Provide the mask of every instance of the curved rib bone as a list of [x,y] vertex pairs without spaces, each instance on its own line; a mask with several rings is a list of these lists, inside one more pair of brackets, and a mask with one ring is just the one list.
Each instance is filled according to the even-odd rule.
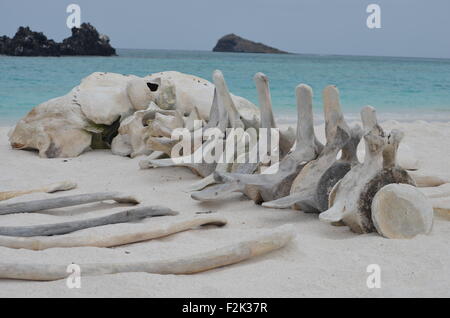
[[0,236],[30,237],[39,236],[45,236],[60,235],[69,233],[84,229],[110,224],[124,223],[137,221],[148,217],[165,216],[170,216],[177,215],[178,213],[167,208],[155,206],[156,207],[142,207],[131,210],[116,213],[106,216],[95,218],[52,224],[28,226],[18,226],[0,227]]
[[320,180],[327,170],[332,167],[335,162],[338,153],[350,140],[350,130],[345,121],[341,109],[339,99],[339,92],[335,86],[328,86],[323,90],[325,121],[325,128],[326,132],[327,144],[318,158],[306,164],[297,177],[293,181],[289,196],[284,197],[274,201],[264,203],[263,206],[274,208],[288,208],[292,206],[297,209],[307,212],[319,212],[320,210],[316,194],[317,189]]
[[82,231],[65,235],[46,237],[33,237],[29,238],[17,237],[6,237],[0,236],[0,246],[17,249],[42,250],[52,248],[91,247],[112,247],[146,241],[167,236],[201,226],[208,225],[222,226],[226,225],[227,220],[218,216],[193,216],[195,217],[173,218],[166,223],[155,225],[154,223],[146,222],[133,224],[133,227],[117,233],[110,231],[111,226],[107,226],[103,232],[88,235],[86,232]]
[[119,203],[124,203],[139,204],[139,200],[132,196],[117,192],[104,192],[102,193],[97,193],[68,196],[56,198],[15,203],[5,204],[0,205],[0,215],[19,213],[28,213],[51,209],[74,206],[84,204],[108,200],[113,200]]
[[[292,225],[285,225],[248,238],[236,243],[232,243],[221,248],[215,248],[202,253],[172,259],[156,261],[107,263],[78,264],[82,270],[82,275],[87,276],[111,274],[130,272],[144,272],[156,274],[192,274],[241,262],[250,258],[262,255],[285,246],[295,237]],[[0,278],[43,281],[49,281],[63,279],[70,275],[67,271],[67,265],[45,264],[32,264],[0,263]]]
[[60,182],[49,185],[41,188],[28,190],[16,191],[0,192],[0,201],[7,200],[16,197],[37,192],[52,193],[60,191],[66,191],[71,190],[77,187],[77,184],[72,182],[66,181],[62,182]]

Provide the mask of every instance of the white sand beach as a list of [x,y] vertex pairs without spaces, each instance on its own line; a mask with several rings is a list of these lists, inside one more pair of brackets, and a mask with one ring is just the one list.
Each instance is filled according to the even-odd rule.
[[[138,195],[146,205],[163,205],[180,212],[181,216],[210,211],[224,216],[229,222],[225,227],[219,228],[213,226],[184,232],[160,239],[113,248],[99,248],[85,247],[65,249],[58,248],[41,251],[17,250],[0,247],[0,262],[67,264],[133,260],[153,260],[192,254],[228,244],[252,233],[286,224],[293,224],[297,235],[294,241],[283,249],[237,264],[193,275],[159,275],[144,273],[128,273],[100,276],[82,277],[80,289],[68,289],[65,280],[49,282],[35,282],[11,280],[0,280],[0,297],[339,297],[450,297],[450,221],[440,216],[435,217],[431,235],[420,235],[410,240],[389,240],[375,233],[363,235],[354,234],[346,227],[335,227],[319,221],[317,214],[307,214],[300,211],[267,209],[255,204],[241,195],[237,194],[222,202],[202,204],[191,199],[187,187],[198,178],[185,168],[166,168],[140,170],[138,164],[142,157],[131,159],[113,155],[108,151],[91,151],[70,159],[40,159],[36,152],[12,150],[7,139],[8,128],[3,126],[0,130],[0,191],[27,189],[65,180],[76,182],[78,186],[75,190],[50,194],[34,194],[16,198],[6,202],[18,202],[34,198],[46,198],[93,192],[120,191]],[[389,121],[381,124],[386,131],[395,128],[405,131],[404,143],[420,162],[420,173],[450,177],[450,123],[430,123],[424,122],[402,123]],[[2,226],[44,224],[98,216],[129,209],[130,205],[120,205],[107,202],[21,215],[15,214],[0,217]],[[381,288],[369,289],[366,284],[368,274],[366,270],[369,264],[378,264],[381,269]],[[107,231],[120,231],[130,224],[106,225]],[[146,220],[157,226],[173,216]],[[324,141],[324,125],[316,127],[317,135]],[[87,229],[85,233],[93,233],[100,229]]]

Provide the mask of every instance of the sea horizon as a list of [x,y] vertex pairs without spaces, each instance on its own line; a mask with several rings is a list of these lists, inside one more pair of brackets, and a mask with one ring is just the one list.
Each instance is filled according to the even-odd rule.
[[210,80],[212,72],[216,69],[222,70],[231,92],[248,99],[258,105],[253,76],[256,72],[263,72],[269,77],[274,111],[277,121],[281,124],[296,124],[295,90],[296,85],[303,83],[310,85],[314,90],[314,108],[316,124],[323,121],[321,91],[328,85],[336,85],[340,91],[343,112],[350,121],[359,119],[359,110],[366,105],[374,106],[377,110],[380,120],[414,121],[420,120],[446,122],[450,120],[450,58],[434,58],[307,54],[303,53],[280,54],[224,53],[198,50],[136,49],[117,49],[118,56],[108,57],[75,56],[57,57],[14,57],[0,56],[0,126],[12,125],[34,107],[52,98],[65,95],[85,77],[94,72],[112,72],[142,76],[162,71],[174,70],[195,75]]

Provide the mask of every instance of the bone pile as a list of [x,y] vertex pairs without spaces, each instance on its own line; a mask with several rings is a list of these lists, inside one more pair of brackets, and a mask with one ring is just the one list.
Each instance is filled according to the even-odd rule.
[[[347,225],[355,233],[368,233],[376,231],[387,238],[411,238],[418,234],[426,234],[431,231],[433,215],[430,201],[416,187],[415,176],[421,176],[417,173],[411,175],[398,164],[397,153],[403,135],[402,131],[394,130],[387,134],[378,123],[374,108],[370,106],[364,107],[361,112],[363,128],[358,125],[349,127],[344,118],[341,108],[338,89],[334,86],[325,87],[323,94],[326,144],[322,145],[316,138],[313,127],[312,99],[313,95],[312,89],[307,85],[301,83],[296,89],[298,120],[294,147],[288,135],[280,133],[280,160],[262,171],[262,163],[252,164],[248,163],[240,165],[241,171],[229,169],[225,171],[216,169],[209,177],[209,183],[215,183],[191,194],[192,198],[199,201],[214,201],[227,199],[230,193],[241,192],[256,203],[268,208],[291,208],[305,212],[320,213],[320,220],[337,225]],[[261,127],[276,128],[273,112],[268,79],[264,74],[259,73],[254,76],[261,108]],[[420,186],[434,186],[442,184],[433,176],[417,177]],[[360,164],[357,154],[357,148],[363,136],[366,148],[364,162]],[[400,185],[412,186],[406,190]]]
[[[138,223],[146,218],[176,216],[180,214],[166,207],[154,206],[137,208],[99,217],[66,222],[28,226],[0,226],[0,246],[15,249],[43,250],[51,248],[97,247],[106,248],[141,242],[168,236],[173,234],[207,225],[222,226],[227,225],[227,220],[219,216],[190,216],[178,218],[158,227],[152,227],[150,223]],[[191,274],[236,263],[283,247],[294,237],[293,229],[288,226],[283,226],[243,240],[231,243],[221,248],[190,256],[164,260],[151,260],[144,262],[125,262],[113,264],[82,264],[83,275],[99,275],[129,272],[145,272],[159,274]],[[40,200],[26,201],[15,203],[4,203],[0,205],[0,216],[19,213],[35,213],[51,209],[74,206],[90,203],[111,200],[117,203],[139,204],[140,200],[129,194],[114,192],[107,192],[67,196]],[[0,278],[46,281],[66,278],[69,274],[66,269],[67,265],[56,264],[10,263],[0,262]],[[7,192],[22,195],[26,193],[39,191],[52,192],[59,190],[66,190],[71,183],[61,183],[35,190]],[[110,226],[119,223],[131,223],[125,232],[115,233]],[[84,231],[98,226],[100,231],[93,234]]]
[[[448,199],[450,192],[434,190],[445,187],[450,181],[438,176],[426,175],[417,170],[420,164],[412,157],[405,158],[397,153],[404,134],[396,129],[386,133],[378,123],[374,107],[366,106],[361,111],[362,128],[357,124],[350,127],[345,120],[340,102],[339,89],[334,86],[326,86],[322,93],[326,140],[324,145],[316,137],[313,125],[313,89],[304,83],[295,88],[297,110],[297,128],[270,131],[277,126],[273,111],[268,76],[258,72],[254,77],[260,109],[244,98],[231,94],[222,72],[217,70],[212,73],[212,82],[191,75],[174,72],[161,72],[141,78],[110,73],[95,73],[87,77],[67,95],[51,100],[36,107],[16,125],[9,135],[12,147],[16,149],[37,149],[42,157],[67,157],[76,156],[91,148],[110,148],[113,154],[130,157],[147,156],[138,163],[141,169],[186,167],[201,178],[189,187],[193,199],[201,202],[228,200],[231,193],[240,193],[266,208],[284,209],[289,208],[310,213],[318,213],[320,220],[336,225],[346,225],[356,233],[377,232],[385,237],[408,238],[431,231],[433,213],[428,209],[446,216],[450,210]],[[364,159],[361,163],[358,158],[358,145],[363,141],[365,146]],[[266,140],[266,153],[258,152],[260,140]],[[228,141],[235,141],[232,151],[223,150]],[[211,161],[205,160],[205,153],[216,158]],[[180,128],[189,134],[180,136]],[[47,232],[48,227],[33,230]],[[6,198],[20,193],[6,193]],[[23,233],[22,229],[14,229],[14,233]],[[247,160],[256,153],[255,161]],[[400,211],[393,216],[393,209]],[[211,129],[216,133],[208,136]],[[272,140],[279,141],[274,147]],[[272,153],[278,153],[278,159]]]

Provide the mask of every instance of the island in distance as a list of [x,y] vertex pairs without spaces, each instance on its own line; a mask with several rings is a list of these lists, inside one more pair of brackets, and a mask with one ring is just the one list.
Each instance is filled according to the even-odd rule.
[[228,52],[251,53],[260,53],[283,54],[289,54],[289,53],[266,45],[261,43],[254,42],[243,38],[234,34],[228,34],[219,39],[216,45],[213,49],[213,52]]
[[116,50],[111,46],[109,37],[105,35],[99,34],[95,27],[88,23],[84,23],[78,28],[71,28],[72,35],[59,43],[47,38],[42,32],[34,32],[28,27],[20,27],[12,39],[6,36],[0,36],[0,54],[14,56],[75,56],[80,55],[85,56],[89,55],[96,56],[111,56],[116,55]]

